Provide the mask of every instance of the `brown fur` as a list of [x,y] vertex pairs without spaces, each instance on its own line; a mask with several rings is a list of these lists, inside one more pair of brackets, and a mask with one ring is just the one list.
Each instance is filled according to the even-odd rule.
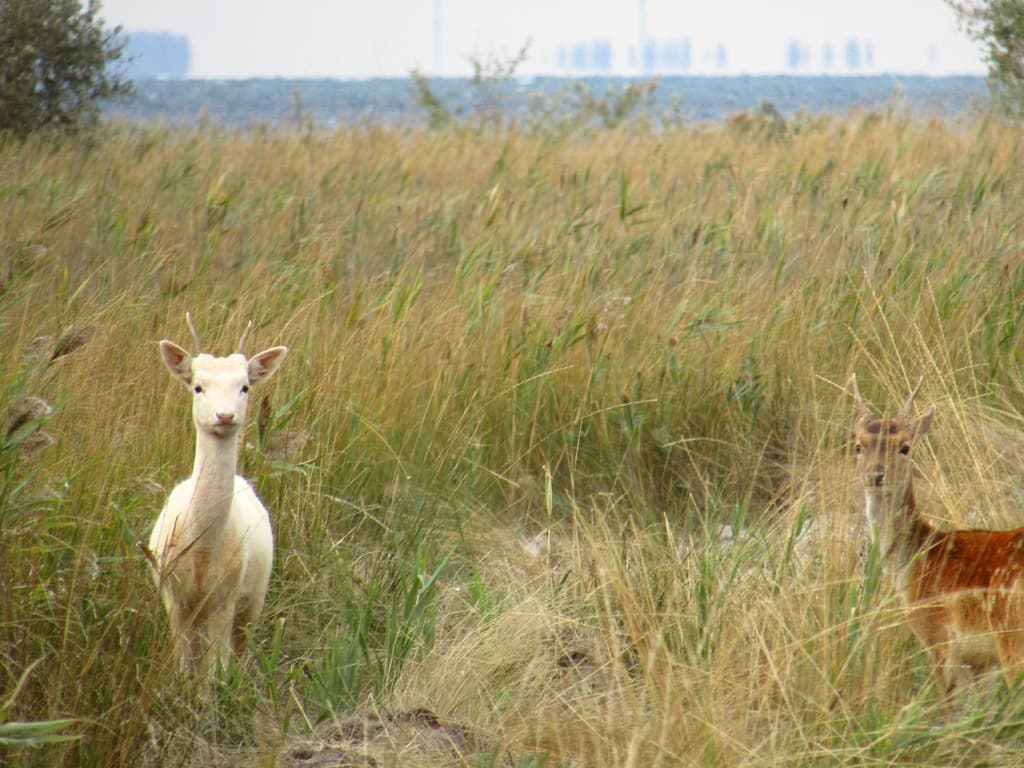
[[916,389],[898,416],[880,419],[867,409],[853,382],[860,409],[854,428],[858,471],[864,483],[869,521],[880,548],[886,570],[892,575],[907,608],[909,627],[930,652],[940,684],[949,692],[971,674],[990,666],[999,666],[1011,684],[1024,670],[1024,528],[1007,531],[969,530],[940,531],[932,526],[918,513],[913,492],[911,456],[913,446],[928,431],[935,409],[917,419],[909,415]]

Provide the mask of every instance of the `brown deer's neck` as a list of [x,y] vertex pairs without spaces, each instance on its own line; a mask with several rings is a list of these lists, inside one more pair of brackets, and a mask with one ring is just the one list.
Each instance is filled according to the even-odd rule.
[[903,496],[872,488],[866,488],[866,509],[873,539],[877,539],[884,566],[891,571],[901,571],[926,547],[935,533],[931,526],[919,515],[911,483],[909,483]]

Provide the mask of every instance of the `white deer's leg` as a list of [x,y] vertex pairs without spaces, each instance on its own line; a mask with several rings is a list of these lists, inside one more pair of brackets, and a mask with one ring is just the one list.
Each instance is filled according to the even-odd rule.
[[234,604],[232,603],[210,612],[207,617],[205,634],[208,641],[204,660],[207,671],[212,672],[216,667],[219,656],[221,666],[226,666],[230,659],[232,648],[232,627],[234,615]]
[[232,625],[232,634],[231,638],[233,652],[240,657],[247,651],[247,641],[246,628],[254,621],[255,617],[248,600],[242,599],[237,603]]
[[179,661],[179,668],[182,673],[187,673],[193,671],[195,662],[199,659],[197,653],[200,650],[197,645],[198,636],[187,620],[183,611],[176,601],[170,599],[166,604],[171,633],[175,654]]

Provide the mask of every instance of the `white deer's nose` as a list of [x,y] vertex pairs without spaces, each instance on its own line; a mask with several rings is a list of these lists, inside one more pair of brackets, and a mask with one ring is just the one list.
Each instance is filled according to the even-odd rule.
[[226,426],[233,425],[236,421],[236,414],[233,412],[222,412],[218,411],[215,415],[217,425]]

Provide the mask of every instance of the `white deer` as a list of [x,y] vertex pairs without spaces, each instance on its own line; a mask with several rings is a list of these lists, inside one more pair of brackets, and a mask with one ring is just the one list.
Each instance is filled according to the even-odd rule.
[[148,554],[169,620],[183,668],[207,675],[213,671],[219,655],[225,662],[230,652],[240,655],[246,648],[246,627],[256,621],[262,609],[270,577],[273,555],[273,536],[267,511],[247,481],[236,473],[239,444],[251,386],[270,379],[285,357],[288,348],[276,345],[247,360],[243,349],[250,322],[235,353],[221,358],[204,353],[190,315],[185,316],[196,346],[195,357],[172,341],[160,341],[162,357],[171,374],[185,383],[193,393],[192,415],[196,431],[196,448],[192,475],[172,490],[152,530]]

